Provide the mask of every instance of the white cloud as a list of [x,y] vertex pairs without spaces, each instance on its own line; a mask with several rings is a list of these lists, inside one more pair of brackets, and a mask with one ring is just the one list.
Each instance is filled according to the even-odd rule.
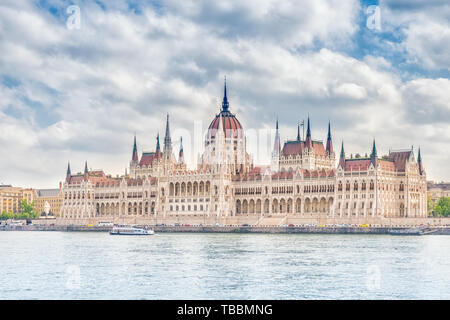
[[[278,113],[283,139],[295,137],[297,121],[311,113],[314,138],[326,138],[326,122],[331,118],[336,149],[342,137],[346,140],[346,150],[350,153],[370,151],[372,137],[376,136],[380,152],[387,152],[389,147],[405,147],[421,143],[428,174],[450,179],[450,173],[441,160],[450,156],[450,151],[444,148],[439,157],[431,157],[442,145],[442,140],[431,140],[449,133],[444,124],[431,126],[432,118],[420,123],[420,105],[431,105],[433,110],[447,110],[448,79],[420,79],[404,82],[397,75],[388,61],[378,57],[369,57],[359,60],[339,52],[338,47],[349,44],[357,28],[355,21],[359,5],[358,1],[304,1],[300,7],[296,2],[286,2],[279,6],[272,1],[228,2],[164,2],[165,7],[160,11],[145,7],[141,16],[127,12],[123,1],[108,2],[106,12],[91,2],[81,4],[82,24],[81,30],[67,30],[63,19],[58,19],[26,2],[9,2],[0,11],[0,30],[7,30],[0,44],[0,74],[18,80],[18,86],[0,85],[0,148],[7,151],[8,156],[0,158],[0,182],[37,187],[53,187],[63,178],[68,159],[75,171],[82,170],[85,159],[92,166],[113,174],[122,173],[129,160],[133,133],[137,132],[139,150],[154,150],[156,133],[164,134],[165,113],[170,112],[174,142],[183,129],[193,130],[193,120],[201,120],[205,128],[219,109],[217,98],[221,99],[223,75],[227,74],[231,109],[246,128],[272,127]],[[192,162],[196,157],[186,137],[184,145],[186,158]],[[326,48],[316,51],[317,42]],[[23,12],[17,20],[13,14]]]

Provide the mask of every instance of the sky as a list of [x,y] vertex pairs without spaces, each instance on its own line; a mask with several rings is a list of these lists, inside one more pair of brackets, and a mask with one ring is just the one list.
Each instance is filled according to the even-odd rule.
[[[0,184],[38,188],[56,188],[65,177],[68,160],[74,173],[83,170],[86,160],[90,169],[102,169],[109,175],[123,174],[131,158],[133,137],[136,133],[138,152],[154,150],[158,131],[163,139],[166,114],[170,114],[170,125],[175,153],[182,135],[185,158],[190,168],[194,168],[201,145],[202,134],[194,135],[195,127],[205,130],[219,110],[226,76],[230,108],[247,131],[273,130],[278,116],[282,141],[296,138],[297,123],[310,116],[313,139],[326,140],[328,120],[331,124],[334,147],[337,155],[344,140],[346,155],[370,153],[375,138],[379,157],[394,149],[420,149],[428,180],[450,181],[450,4],[444,0],[390,0],[370,1],[350,0],[263,0],[197,1],[185,0],[138,1],[112,0],[104,1],[2,0],[0,6]],[[272,141],[267,137],[268,150],[258,150],[254,158],[256,164],[269,164]]]

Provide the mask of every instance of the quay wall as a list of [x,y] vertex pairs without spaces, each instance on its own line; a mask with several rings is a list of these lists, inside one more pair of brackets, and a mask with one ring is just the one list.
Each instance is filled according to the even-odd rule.
[[381,218],[363,219],[342,219],[337,220],[329,218],[304,218],[285,216],[260,217],[252,216],[226,217],[222,218],[216,217],[181,217],[171,216],[164,218],[127,217],[79,219],[39,219],[31,221],[34,225],[3,228],[3,230],[65,231],[87,231],[108,232],[112,227],[99,227],[97,222],[112,222],[116,224],[133,224],[150,227],[157,232],[201,232],[236,233],[318,233],[341,234],[387,234],[391,229],[400,228],[408,228],[416,226],[426,226],[430,229],[434,229],[436,234],[450,234],[450,218],[413,218],[385,219]]
[[176,225],[174,224],[197,226],[213,226],[217,225],[226,226],[241,226],[245,224],[256,227],[277,227],[285,225],[303,226],[308,225],[312,225],[329,227],[346,225],[355,226],[368,225],[372,227],[411,227],[424,225],[433,226],[446,226],[450,227],[450,218],[363,218],[345,219],[341,218],[337,219],[322,217],[316,218],[285,216],[260,216],[248,215],[250,216],[228,217],[218,217],[214,216],[206,217],[185,216],[181,217],[172,216],[155,218],[137,217],[109,217],[77,219],[63,219],[59,218],[53,219],[36,219],[31,222],[36,225],[42,225],[67,226],[72,225],[83,226],[96,225],[100,222],[111,222],[117,224],[158,225]]
[[[202,233],[258,233],[297,234],[301,233],[326,234],[388,234],[393,229],[399,229],[401,228],[381,227],[366,227],[350,226],[346,227],[328,226],[300,226],[296,227],[272,226],[266,226],[264,227],[258,226],[186,226],[182,225],[178,226],[167,226],[142,225],[151,227],[156,233],[173,232]],[[26,231],[56,231],[79,232],[108,232],[113,228],[107,227],[80,225],[48,225],[44,224],[40,225],[18,226],[5,229],[3,230]],[[432,230],[434,234],[441,234],[450,235],[450,227],[429,227],[428,230]]]

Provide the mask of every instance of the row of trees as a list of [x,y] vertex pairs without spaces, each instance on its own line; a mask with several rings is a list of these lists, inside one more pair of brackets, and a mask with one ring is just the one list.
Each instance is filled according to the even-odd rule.
[[432,216],[439,217],[450,217],[450,197],[441,197],[437,203],[434,206],[430,196],[428,199],[428,211]]
[[24,198],[20,203],[20,211],[19,213],[15,213],[3,211],[0,215],[0,220],[15,219],[36,219],[39,217],[39,213],[35,212],[34,207],[34,203],[29,204]]

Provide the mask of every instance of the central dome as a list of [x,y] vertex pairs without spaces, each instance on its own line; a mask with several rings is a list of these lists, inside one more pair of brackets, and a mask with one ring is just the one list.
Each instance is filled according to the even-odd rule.
[[222,119],[222,123],[221,126],[226,138],[243,138],[243,128],[236,116],[229,111],[229,104],[227,98],[226,82],[225,81],[224,90],[224,95],[223,99],[221,113],[217,114],[209,126],[208,131],[208,136],[210,139],[214,139],[219,126],[220,119]]

